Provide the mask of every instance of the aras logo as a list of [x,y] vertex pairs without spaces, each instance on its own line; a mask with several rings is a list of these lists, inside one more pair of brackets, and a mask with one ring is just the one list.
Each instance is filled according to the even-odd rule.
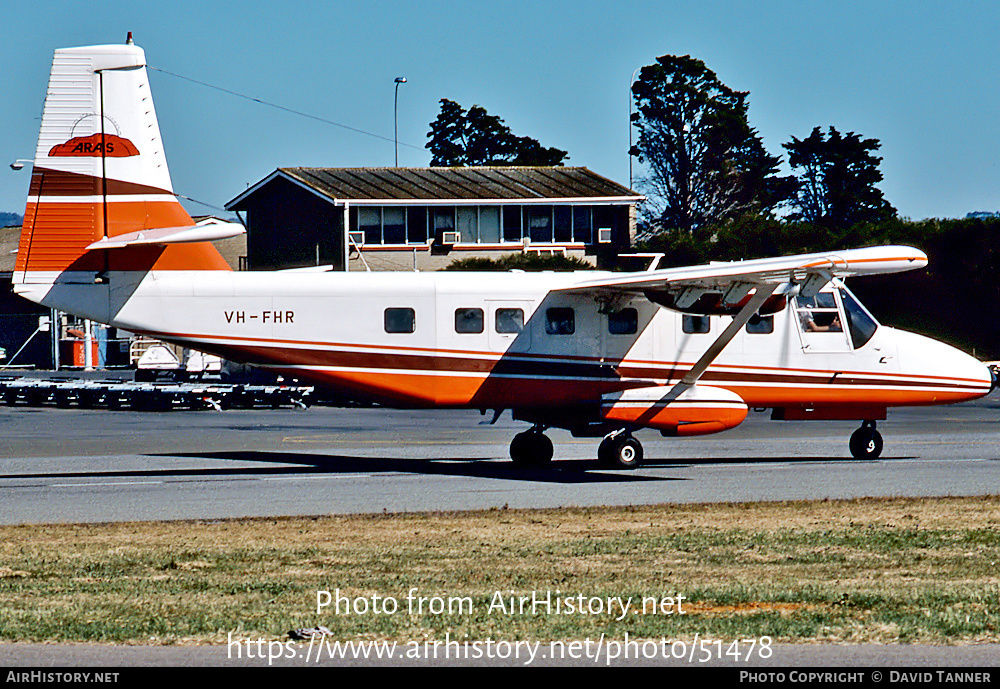
[[48,153],[49,157],[127,157],[139,155],[139,151],[131,141],[117,135],[97,133],[86,137],[75,137],[66,142],[52,147]]

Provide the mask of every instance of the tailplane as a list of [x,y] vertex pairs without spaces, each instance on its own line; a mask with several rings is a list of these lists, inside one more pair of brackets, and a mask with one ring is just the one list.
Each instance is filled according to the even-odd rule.
[[[15,269],[14,283],[94,282],[96,275],[113,271],[182,270],[229,270],[228,266],[210,243],[176,239],[134,246],[122,238],[142,237],[145,231],[164,228],[182,230],[195,224],[174,195],[150,91],[143,49],[131,44],[131,34],[128,44],[58,49],[53,59]],[[163,236],[178,236],[179,232],[164,232]]]

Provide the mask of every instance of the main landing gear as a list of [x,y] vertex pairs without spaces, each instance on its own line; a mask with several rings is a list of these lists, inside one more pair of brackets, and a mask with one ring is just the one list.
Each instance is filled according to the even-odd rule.
[[874,459],[879,457],[883,448],[883,440],[881,435],[876,429],[876,421],[865,421],[860,428],[853,433],[850,439],[850,450],[854,458],[859,459]]
[[[539,467],[546,466],[551,462],[553,455],[553,443],[544,433],[547,428],[538,424],[532,428],[516,435],[510,444],[510,456],[516,466],[523,467]],[[643,447],[626,429],[621,429],[606,436],[599,446],[598,459],[602,466],[620,469],[633,469],[639,466],[643,459]]]
[[553,456],[553,446],[551,441],[544,433],[544,427],[537,425],[527,431],[517,434],[513,439],[510,445],[510,456],[515,465],[523,467],[542,466],[548,465]]
[[634,469],[641,464],[643,457],[643,449],[639,441],[632,436],[627,430],[623,429],[607,435],[601,443],[598,450],[598,460],[601,465],[611,468]]

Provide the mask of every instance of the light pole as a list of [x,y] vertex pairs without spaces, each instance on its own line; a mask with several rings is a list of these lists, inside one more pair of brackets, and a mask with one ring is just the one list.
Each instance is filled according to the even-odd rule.
[[405,83],[407,81],[405,77],[396,77],[395,80],[394,111],[394,136],[395,158],[395,166],[398,167],[398,91],[400,84]]
[[641,67],[635,69],[632,74],[630,81],[629,96],[629,120],[628,124],[629,128],[629,189],[631,189],[633,184],[633,156],[631,151],[632,147],[632,126],[633,100],[632,87],[637,74]]
[[[50,342],[53,366],[53,370],[59,371],[60,367],[59,351],[60,321],[59,311],[51,307],[49,318],[51,322],[47,331],[51,333]],[[10,164],[10,168],[15,171],[20,171],[28,164],[34,166],[34,159],[17,159]],[[42,329],[42,324],[40,320],[39,325],[39,332],[47,332]]]

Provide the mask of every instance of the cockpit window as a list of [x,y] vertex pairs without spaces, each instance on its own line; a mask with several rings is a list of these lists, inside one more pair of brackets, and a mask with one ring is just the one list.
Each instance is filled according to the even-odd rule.
[[843,332],[843,327],[840,318],[840,314],[833,294],[829,292],[822,292],[810,297],[796,297],[796,311],[801,329],[805,332]]
[[867,312],[847,289],[840,287],[841,300],[843,304],[850,334],[855,349],[860,349],[872,338],[879,325]]

